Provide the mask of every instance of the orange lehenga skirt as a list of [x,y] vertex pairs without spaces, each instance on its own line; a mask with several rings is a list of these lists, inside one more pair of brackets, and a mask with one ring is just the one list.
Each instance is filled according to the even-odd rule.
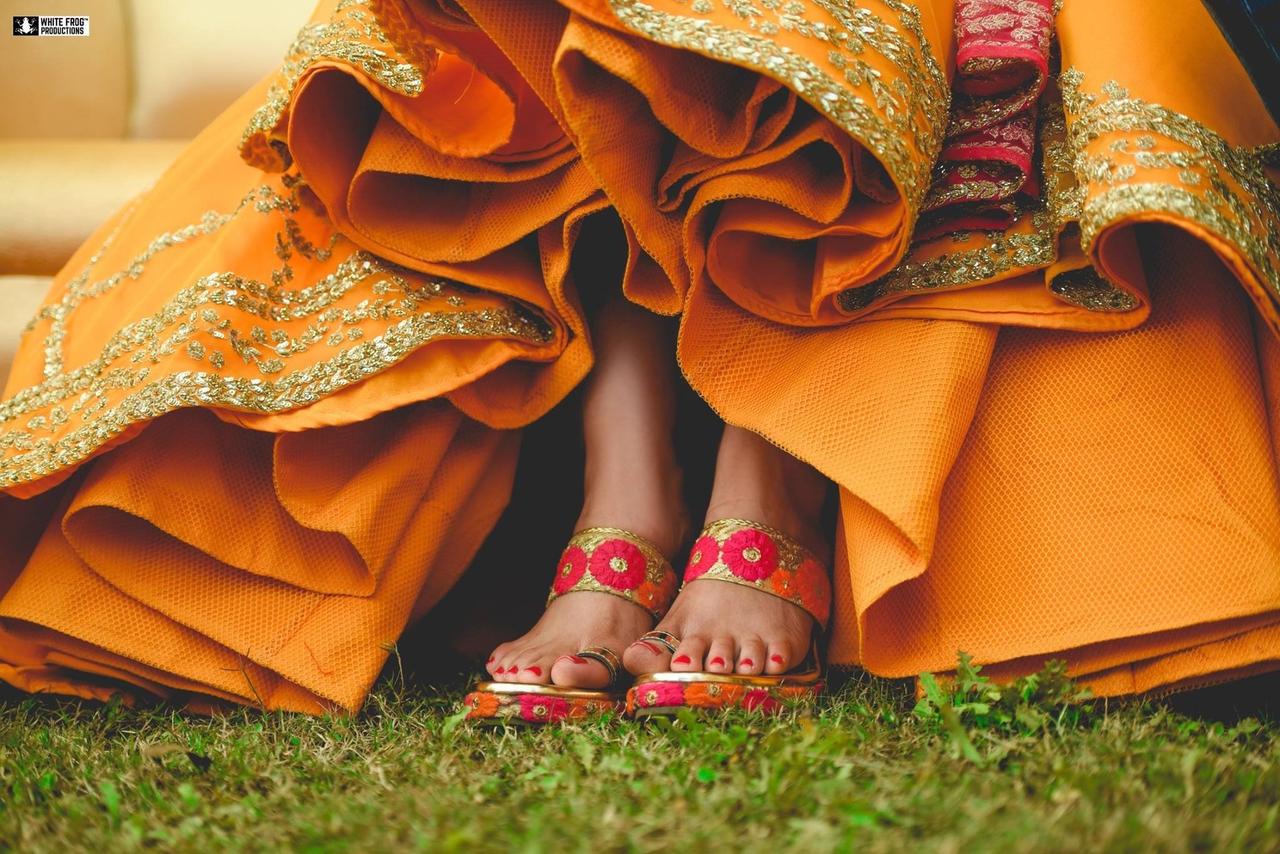
[[[616,287],[637,304],[681,320],[676,358],[689,382],[725,420],[758,432],[830,476],[841,489],[830,660],[893,677],[951,668],[959,649],[1010,677],[1058,657],[1098,693],[1112,695],[1204,684],[1280,666],[1280,197],[1268,171],[1280,134],[1198,0],[1119,4],[1098,0],[535,0],[324,0],[277,71],[213,121],[151,190],[118,212],[70,260],[26,334],[0,409],[0,677],[23,689],[101,698],[118,692],[306,711],[358,708],[404,627],[429,613],[473,559],[509,499],[522,428],[559,403],[593,364],[582,294]],[[1035,17],[1048,29],[1042,64],[980,52],[990,28],[1036,52]],[[1006,162],[974,143],[983,121],[1023,149]],[[587,222],[625,249],[603,260],[578,238]]]

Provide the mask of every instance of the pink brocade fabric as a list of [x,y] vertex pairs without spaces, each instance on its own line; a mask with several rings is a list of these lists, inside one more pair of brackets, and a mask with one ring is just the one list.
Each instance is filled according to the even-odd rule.
[[957,59],[955,94],[947,137],[931,191],[925,201],[917,240],[957,231],[1006,228],[1015,220],[1022,201],[1035,200],[1040,193],[1033,166],[1036,136],[1037,102],[1047,82],[1054,21],[1053,0],[959,0],[956,7]]

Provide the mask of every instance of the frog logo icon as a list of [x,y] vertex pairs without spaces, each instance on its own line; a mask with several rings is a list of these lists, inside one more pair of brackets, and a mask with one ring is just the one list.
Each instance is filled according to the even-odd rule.
[[18,36],[39,36],[39,19],[35,16],[13,16],[13,35]]

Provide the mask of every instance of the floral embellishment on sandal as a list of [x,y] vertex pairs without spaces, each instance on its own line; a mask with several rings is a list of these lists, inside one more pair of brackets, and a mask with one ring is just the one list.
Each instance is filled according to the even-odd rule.
[[787,572],[780,572],[773,575],[769,582],[771,588],[774,593],[780,597],[788,599],[794,598],[800,595],[800,591],[796,582],[796,574]]
[[831,588],[825,568],[814,559],[810,558],[804,561],[794,575],[793,585],[799,598],[811,604],[813,610],[818,613],[829,613],[830,608]]
[[553,583],[553,589],[556,594],[563,594],[569,591],[582,578],[587,566],[587,556],[583,549],[575,545],[570,545],[564,552],[558,565]]
[[762,531],[752,528],[745,528],[735,532],[725,541],[722,556],[723,561],[733,574],[745,580],[753,582],[767,578],[778,569],[778,549],[770,536]]
[[467,695],[464,702],[468,710],[467,718],[491,718],[499,709],[500,701],[498,696],[490,693],[480,692],[474,692]]
[[539,723],[551,722],[563,720],[569,716],[570,707],[567,701],[560,697],[531,694],[520,696],[520,715],[525,721]]
[[632,687],[627,696],[627,711],[634,715],[663,714],[672,709],[685,708],[700,710],[716,710],[738,708],[763,714],[774,714],[810,701],[820,693],[823,684],[819,681],[805,684],[791,684],[755,685],[730,681],[650,681],[644,680]]
[[709,683],[690,683],[685,690],[686,702],[690,705],[703,708],[721,708],[735,703],[741,691],[739,686],[722,683],[713,682]]
[[702,536],[694,544],[684,575],[685,581],[690,581],[702,575],[714,565],[719,558],[720,550],[719,542],[713,536]]
[[589,569],[593,577],[602,584],[617,590],[635,590],[644,582],[646,571],[646,558],[637,546],[620,538],[602,542],[592,554],[589,561]]
[[608,593],[625,599],[647,610],[656,618],[660,618],[666,611],[675,595],[678,579],[669,562],[652,543],[632,533],[616,528],[597,527],[584,529],[574,534],[558,562],[547,604],[560,596],[580,591]]
[[656,584],[652,581],[647,580],[638,588],[634,592],[634,601],[652,611],[662,607],[674,597],[675,589],[675,577],[673,573],[664,576],[661,583]]
[[779,702],[767,689],[754,689],[746,692],[741,701],[741,707],[750,711],[759,711],[767,713],[777,712],[781,707]]
[[640,705],[647,707],[656,707],[679,706],[684,704],[683,690],[680,685],[672,683],[659,683],[644,684],[637,695],[637,700]]

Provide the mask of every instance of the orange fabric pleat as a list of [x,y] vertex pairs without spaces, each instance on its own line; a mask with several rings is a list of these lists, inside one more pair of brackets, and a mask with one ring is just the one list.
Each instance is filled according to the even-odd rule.
[[71,652],[146,690],[154,684],[267,707],[314,712],[358,707],[411,615],[428,609],[446,593],[478,548],[507,501],[519,434],[489,430],[439,403],[409,407],[350,426],[287,434],[248,434],[201,413],[168,416],[96,465],[55,526],[50,526],[0,607],[6,632],[23,643],[16,656],[6,645],[7,665],[27,679],[55,662],[73,637]]

